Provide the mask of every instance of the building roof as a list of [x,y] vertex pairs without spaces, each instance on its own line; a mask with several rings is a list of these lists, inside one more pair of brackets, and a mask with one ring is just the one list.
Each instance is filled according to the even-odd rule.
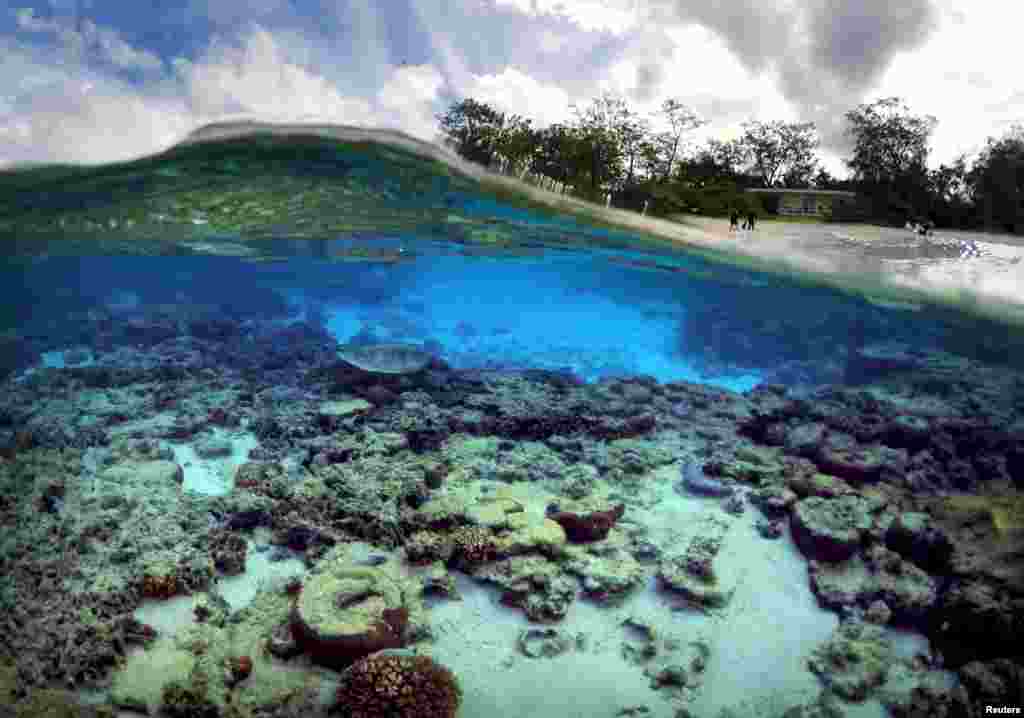
[[824,190],[808,188],[747,188],[745,192],[751,192],[771,194],[792,193],[818,195],[833,195],[855,197],[857,192],[838,190]]

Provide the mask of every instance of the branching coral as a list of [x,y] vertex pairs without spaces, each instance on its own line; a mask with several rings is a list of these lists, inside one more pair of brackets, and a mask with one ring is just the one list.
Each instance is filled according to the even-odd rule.
[[461,690],[453,673],[427,656],[404,655],[386,651],[365,658],[344,673],[337,693],[338,701],[337,710],[348,718],[378,718],[385,715],[394,718],[454,718],[461,702]]
[[479,563],[496,559],[497,550],[493,535],[485,528],[474,526],[465,526],[452,531],[451,538],[455,556],[471,564]]

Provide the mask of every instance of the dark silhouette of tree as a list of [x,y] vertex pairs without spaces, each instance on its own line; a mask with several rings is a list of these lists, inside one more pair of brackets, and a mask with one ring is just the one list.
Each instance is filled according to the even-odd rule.
[[657,144],[664,159],[663,178],[667,180],[671,175],[672,169],[678,154],[683,135],[706,124],[694,111],[679,100],[674,98],[669,98],[664,101],[661,107],[660,115],[668,123],[670,130],[657,136]]
[[653,132],[651,119],[637,115],[620,96],[605,94],[583,107],[572,107],[574,120],[539,129],[522,115],[507,115],[471,97],[455,103],[439,118],[443,141],[467,159],[520,176],[532,175],[531,181],[598,202],[610,191],[621,204],[639,210],[651,199],[653,211],[667,212],[696,210],[714,214],[755,201],[743,191],[754,185],[858,191],[856,218],[903,223],[907,217],[931,217],[938,226],[975,227],[1024,232],[1024,126],[1017,125],[1001,139],[990,139],[970,168],[964,156],[930,171],[927,166],[928,142],[937,122],[933,116],[914,116],[899,98],[886,98],[858,106],[845,114],[853,147],[845,162],[853,175],[839,180],[817,164],[818,138],[813,123],[748,122],[740,139],[725,141],[711,139],[696,151],[684,156],[681,150],[686,132],[705,124],[693,111],[674,98],[662,104],[659,115],[671,130]]
[[876,183],[890,181],[907,172],[915,164],[924,165],[928,154],[928,140],[938,121],[933,116],[917,117],[909,114],[909,110],[898,97],[883,98],[869,105],[862,104],[845,114],[848,125],[847,132],[854,140],[853,154],[845,163],[854,173],[855,179],[871,181]]
[[774,187],[780,182],[788,186],[798,186],[805,183],[813,172],[816,164],[815,151],[820,144],[814,123],[795,123],[751,121],[743,124],[744,133],[740,140],[745,147],[756,171],[760,176],[764,187]]
[[862,104],[844,115],[848,123],[847,132],[854,141],[853,154],[845,163],[852,170],[859,190],[871,198],[874,216],[897,224],[909,217],[919,215],[927,204],[927,170],[928,140],[937,123],[933,116],[918,117],[911,114],[900,98],[888,97],[869,104]]
[[1000,139],[989,138],[986,144],[967,176],[967,181],[973,198],[980,212],[980,218],[986,229],[997,229],[1017,233],[1024,233],[1024,125],[1016,124]]
[[487,166],[491,164],[505,119],[503,114],[489,105],[467,97],[453,105],[445,114],[437,116],[446,142],[452,146],[459,155],[471,161]]

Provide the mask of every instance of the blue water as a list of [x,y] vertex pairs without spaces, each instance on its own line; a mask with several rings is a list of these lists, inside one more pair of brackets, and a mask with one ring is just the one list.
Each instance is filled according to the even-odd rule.
[[[236,258],[94,257],[37,259],[31,266],[12,269],[7,281],[8,307],[26,327],[49,326],[49,331],[34,334],[30,350],[37,355],[85,341],[70,315],[100,308],[129,316],[155,305],[214,305],[231,318],[266,313],[280,320],[320,323],[336,341],[436,343],[442,358],[454,368],[548,369],[567,372],[586,382],[642,374],[660,382],[691,381],[742,392],[766,381],[791,385],[827,383],[841,372],[845,348],[818,344],[846,336],[853,318],[865,323],[865,337],[913,343],[921,350],[937,342],[941,326],[823,290],[800,287],[739,270],[715,267],[702,260],[634,253],[537,250],[522,258],[467,257],[434,241],[416,257],[396,263],[331,262],[301,256],[265,265]],[[416,244],[408,241],[362,242],[383,249]],[[315,253],[330,256],[335,243],[324,241]],[[645,261],[678,271],[635,266]],[[710,278],[694,278],[700,272],[712,273]]]

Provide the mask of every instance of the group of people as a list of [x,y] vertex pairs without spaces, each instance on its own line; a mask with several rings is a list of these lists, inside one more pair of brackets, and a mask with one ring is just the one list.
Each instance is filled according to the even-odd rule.
[[[982,257],[984,252],[980,249],[974,239],[960,240],[956,240],[960,259],[968,259]],[[935,223],[930,220],[926,221],[922,220],[908,220],[905,225],[905,229],[913,232],[923,237],[934,236]]]
[[[756,214],[753,210],[748,210],[742,228],[743,230],[752,230],[755,228]],[[739,227],[739,221],[741,217],[741,211],[735,208],[730,211],[730,231],[736,231]]]

